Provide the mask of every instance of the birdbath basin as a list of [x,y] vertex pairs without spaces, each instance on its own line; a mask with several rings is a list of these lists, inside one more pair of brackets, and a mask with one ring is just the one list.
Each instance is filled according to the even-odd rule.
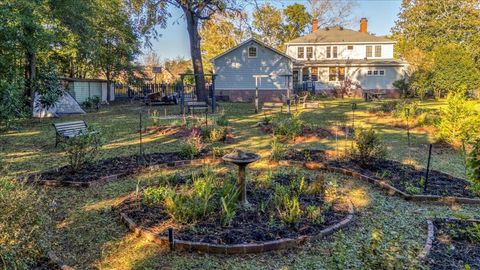
[[243,206],[247,206],[248,202],[246,196],[246,167],[251,163],[256,161],[260,159],[260,157],[258,154],[245,152],[237,149],[228,154],[224,155],[222,158],[224,161],[232,163],[238,166],[237,188],[240,192],[239,201]]

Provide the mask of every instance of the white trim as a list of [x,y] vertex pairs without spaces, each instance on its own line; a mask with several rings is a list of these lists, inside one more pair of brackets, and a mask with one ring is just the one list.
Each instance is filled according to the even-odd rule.
[[[370,69],[366,71],[365,75],[368,77],[381,77],[385,76],[386,72],[386,70],[382,69]],[[377,74],[374,73],[377,72]],[[383,73],[383,74],[380,73],[384,72]]]
[[296,59],[292,57],[258,40],[252,37],[239,44],[216,56],[210,59],[210,62],[212,62],[221,57],[250,42],[254,42],[260,45],[261,46],[269,49],[284,57],[293,61]]
[[395,44],[398,42],[394,41],[363,41],[349,42],[345,42],[340,41],[336,42],[315,42],[307,43],[309,42],[293,43],[285,43],[285,45],[306,45],[304,46],[313,45],[338,45],[351,44],[355,45],[355,44],[359,45],[372,44]]
[[[256,90],[256,88],[218,88],[216,87],[215,91],[233,91],[250,90]],[[260,88],[259,86],[258,90],[263,91],[261,90],[274,91],[280,91],[287,90],[287,88],[278,89],[276,88]]]
[[[254,45],[249,45],[247,48],[247,58],[257,58],[258,56],[258,47]],[[253,48],[255,49],[255,56],[251,56],[250,53],[250,49]]]

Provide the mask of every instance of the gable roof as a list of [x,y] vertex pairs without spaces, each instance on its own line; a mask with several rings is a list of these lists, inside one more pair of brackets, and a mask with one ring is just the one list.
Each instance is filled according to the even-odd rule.
[[370,34],[352,30],[337,26],[337,27],[326,28],[322,29],[301,37],[292,40],[286,43],[287,44],[312,43],[336,43],[343,42],[347,43],[352,42],[369,42],[392,43],[396,42],[392,40],[381,36],[377,36]]
[[236,46],[231,48],[228,50],[212,58],[210,61],[214,61],[214,60],[223,56],[231,52],[240,47],[241,47],[250,42],[254,42],[261,46],[273,51],[278,54],[287,58],[291,60],[295,60],[294,58],[260,41],[252,37],[248,39]]

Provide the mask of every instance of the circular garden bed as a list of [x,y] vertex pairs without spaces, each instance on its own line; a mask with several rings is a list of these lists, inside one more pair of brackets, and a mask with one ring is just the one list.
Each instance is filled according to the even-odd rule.
[[426,258],[425,263],[431,269],[480,269],[480,220],[441,219],[434,219],[433,224],[435,229],[432,246],[429,253]]
[[150,187],[138,194],[133,194],[122,202],[118,208],[123,219],[132,230],[145,235],[156,242],[168,245],[168,229],[172,227],[176,249],[214,253],[254,253],[296,246],[310,239],[318,239],[349,223],[353,217],[353,206],[336,195],[336,186],[329,185],[323,174],[318,174],[307,171],[293,169],[262,173],[247,184],[248,205],[244,206],[238,200],[238,193],[235,183],[235,176],[229,171],[204,167],[201,172],[181,176],[177,174],[167,179],[157,187]]
[[366,166],[361,166],[358,160],[348,158],[336,160],[330,159],[326,152],[322,150],[310,150],[293,150],[288,152],[285,158],[286,160],[302,162],[307,168],[319,169],[321,168],[340,173],[346,174],[353,177],[371,182],[396,194],[399,194],[406,199],[435,201],[442,200],[449,202],[476,203],[480,203],[480,197],[467,180],[452,176],[445,173],[434,170],[429,170],[429,175],[428,182],[425,181],[425,169],[417,166],[403,164],[394,160],[378,159],[373,161]]

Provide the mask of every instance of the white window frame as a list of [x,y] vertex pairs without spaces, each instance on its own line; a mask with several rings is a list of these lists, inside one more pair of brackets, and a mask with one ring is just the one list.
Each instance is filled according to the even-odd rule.
[[[248,59],[249,58],[257,58],[258,54],[258,50],[257,46],[249,46],[247,52]],[[255,50],[255,55],[253,56],[252,57],[250,53],[250,49],[251,49],[254,48]]]
[[337,59],[338,57],[338,46],[332,46],[332,57],[333,59]]
[[325,58],[329,59],[332,58],[332,50],[331,48],[333,47],[329,46],[326,46],[325,53]]
[[[374,50],[373,53],[374,57],[379,58],[383,57],[382,56],[382,46],[380,45],[375,45],[373,49]],[[379,55],[377,55],[377,48],[379,48]]]
[[[299,46],[297,48],[297,59],[305,59],[306,56],[305,47]],[[301,49],[303,53],[303,57],[299,57],[300,49]]]
[[[304,54],[307,59],[313,59],[314,57],[314,51],[312,46],[307,46],[309,47],[305,47],[305,49]],[[311,51],[311,57],[308,56],[309,53],[308,52],[309,48]]]

